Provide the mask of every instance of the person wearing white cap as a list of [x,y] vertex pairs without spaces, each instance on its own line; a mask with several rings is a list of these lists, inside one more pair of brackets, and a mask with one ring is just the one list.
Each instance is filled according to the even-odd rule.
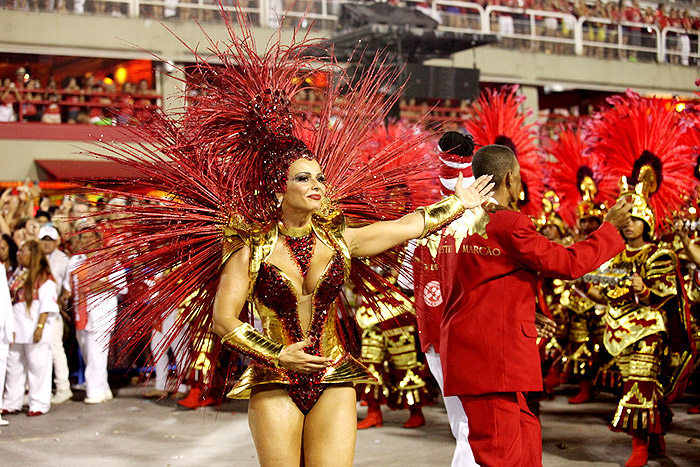
[[[11,298],[4,265],[0,262],[0,401],[2,401],[4,389],[8,354],[9,350],[9,344],[13,341],[14,327],[14,323],[13,319]],[[8,420],[3,420],[0,414],[0,427],[8,424]]]
[[[68,364],[63,342],[64,328],[63,316],[59,312],[54,318],[52,326],[51,347],[53,364],[55,393],[50,401],[54,404],[60,404],[68,400],[73,396],[70,388]],[[57,293],[59,296],[68,266],[69,258],[65,253],[58,249],[60,241],[60,235],[57,229],[51,224],[46,224],[40,228],[38,235],[42,249],[47,259],[57,286]]]

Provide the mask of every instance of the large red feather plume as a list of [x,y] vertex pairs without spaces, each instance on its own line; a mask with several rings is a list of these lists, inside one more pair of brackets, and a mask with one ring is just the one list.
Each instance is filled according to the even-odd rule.
[[526,198],[521,205],[521,210],[530,216],[538,216],[542,208],[541,201],[544,190],[541,162],[535,142],[534,124],[525,124],[525,119],[529,114],[520,110],[526,96],[517,95],[518,85],[513,86],[504,86],[499,89],[487,89],[482,92],[477,102],[469,108],[469,118],[465,122],[465,128],[473,135],[476,146],[483,146],[493,144],[500,144],[510,147],[516,155],[521,167],[521,175]]
[[657,98],[644,98],[628,89],[625,94],[608,98],[609,107],[600,111],[587,123],[587,142],[591,156],[601,164],[600,171],[610,183],[616,183],[625,175],[633,184],[642,164],[650,165],[656,173],[657,189],[650,194],[649,204],[656,214],[656,226],[660,227],[670,214],[684,204],[684,199],[693,192],[696,182],[693,176],[694,159],[690,148],[681,142],[681,138],[689,129],[689,122],[662,100]]
[[608,203],[614,200],[617,193],[617,185],[609,183],[609,180],[598,173],[598,168],[586,152],[587,148],[582,133],[581,126],[563,125],[555,132],[556,138],[552,138],[543,150],[553,161],[546,162],[545,169],[547,176],[547,185],[556,192],[560,199],[560,207],[557,212],[568,225],[573,226],[577,220],[577,206],[581,202],[583,195],[580,185],[580,180],[583,174],[591,175],[596,184],[597,194],[594,200],[595,204]]
[[[209,45],[206,57],[191,48],[196,66],[183,69],[190,105],[175,112],[150,111],[126,129],[137,142],[126,144],[104,142],[89,153],[130,166],[143,175],[132,182],[143,194],[155,189],[170,194],[164,197],[122,192],[105,187],[104,192],[134,200],[118,212],[119,218],[110,222],[111,246],[103,246],[91,260],[93,278],[102,277],[111,270],[126,268],[133,282],[151,281],[156,284],[132,296],[117,323],[114,337],[129,349],[138,348],[154,326],[175,308],[182,308],[175,327],[165,339],[164,351],[183,329],[187,333],[182,345],[188,349],[205,347],[213,340],[212,356],[217,354],[220,346],[212,333],[212,310],[222,259],[226,228],[233,222],[255,227],[275,220],[277,212],[273,188],[281,186],[289,162],[298,157],[317,157],[328,181],[330,197],[352,225],[399,217],[422,198],[413,199],[409,190],[395,187],[415,187],[434,182],[435,159],[425,155],[432,133],[409,128],[397,135],[395,129],[381,130],[386,115],[399,95],[388,97],[381,91],[394,84],[400,72],[376,57],[360,76],[348,76],[332,57],[320,61],[307,53],[320,44],[295,32],[290,45],[282,45],[279,34],[260,55],[246,17],[239,12],[236,24],[223,12],[229,36],[224,42],[207,37]],[[322,67],[334,71],[338,79],[324,92],[322,112],[310,118],[293,104],[305,75]],[[353,276],[360,282],[383,288],[387,283],[365,263],[353,260]],[[372,260],[396,267],[399,258],[390,252]],[[370,158],[366,151],[384,130],[396,137],[383,136]]]

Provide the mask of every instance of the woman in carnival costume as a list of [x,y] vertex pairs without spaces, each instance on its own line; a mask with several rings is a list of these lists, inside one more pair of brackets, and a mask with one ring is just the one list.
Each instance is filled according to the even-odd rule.
[[[197,66],[183,70],[191,104],[177,116],[153,112],[130,131],[149,143],[122,145],[108,143],[96,154],[131,166],[145,175],[133,183],[170,192],[171,199],[148,205],[148,195],[125,209],[113,246],[102,250],[97,260],[116,259],[136,275],[168,270],[154,285],[161,292],[154,300],[152,292],[134,298],[117,327],[114,338],[135,342],[176,305],[186,303],[173,329],[172,340],[187,322],[185,346],[211,341],[216,355],[221,343],[212,340],[212,330],[226,344],[252,360],[228,397],[250,398],[249,422],[261,465],[352,465],[356,426],[355,383],[374,381],[370,373],[348,352],[350,324],[337,307],[342,286],[349,277],[366,298],[374,296],[368,290],[391,290],[393,286],[371,269],[372,264],[397,268],[397,256],[388,250],[433,231],[488,199],[492,189],[489,178],[481,178],[466,190],[459,180],[456,195],[401,217],[415,199],[406,189],[392,190],[429,177],[430,163],[416,151],[430,134],[409,132],[362,164],[361,149],[370,137],[368,129],[380,124],[398,96],[385,100],[380,92],[396,79],[397,74],[376,58],[363,75],[350,77],[341,72],[331,53],[325,64],[307,53],[319,44],[294,36],[291,45],[283,46],[278,38],[260,55],[249,26],[241,13],[236,27],[225,15],[230,41],[209,41],[210,60],[194,52]],[[325,91],[323,109],[315,119],[301,119],[292,101],[309,75],[321,69],[335,68],[341,79]],[[253,308],[260,318],[263,331],[255,329],[245,311]],[[394,160],[412,153],[416,155],[412,164],[395,165]],[[358,257],[372,257],[366,264]]]

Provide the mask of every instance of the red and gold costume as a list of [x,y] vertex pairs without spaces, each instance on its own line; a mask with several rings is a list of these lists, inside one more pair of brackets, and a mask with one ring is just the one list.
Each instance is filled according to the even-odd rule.
[[[633,202],[632,216],[644,222],[644,242],[634,248],[629,246],[593,276],[606,302],[604,345],[613,358],[612,364],[619,370],[623,383],[622,395],[611,424],[611,430],[626,432],[633,436],[633,450],[626,466],[644,466],[650,454],[663,454],[665,447],[662,436],[671,417],[664,404],[684,385],[680,381],[686,376],[689,350],[688,319],[675,252],[651,241],[670,213],[679,208],[694,188],[693,169],[694,160],[688,147],[679,142],[686,128],[680,116],[659,99],[646,99],[628,90],[627,95],[608,98],[611,108],[601,111],[588,127],[593,157],[605,166],[606,177],[620,179],[621,196]],[[644,287],[636,292],[632,280],[635,275],[641,278]]]
[[[562,357],[562,371],[564,379],[578,381],[580,386],[579,391],[576,395],[569,399],[569,403],[575,404],[589,402],[593,397],[593,383],[602,359],[601,352],[605,353],[602,341],[604,326],[604,320],[605,308],[591,300],[586,295],[589,287],[584,281],[575,281],[567,283],[561,297],[561,304],[567,311],[568,316],[567,329],[567,345]],[[586,238],[589,232],[583,230],[582,223],[586,221],[588,226],[602,223],[605,208],[600,199],[596,200],[597,186],[590,175],[584,174],[579,184],[583,199],[577,207],[577,215],[580,239]]]
[[[556,328],[553,336],[547,341],[540,341],[539,344],[542,362],[542,369],[543,375],[560,373],[561,367],[562,352],[566,346],[568,317],[566,309],[561,303],[562,295],[566,287],[566,282],[560,279],[541,277],[537,286],[537,305],[538,312],[555,322]],[[543,206],[542,214],[534,221],[539,232],[549,239],[565,246],[571,245],[572,241],[569,229],[557,212],[560,206],[560,198],[551,190],[544,194],[542,202]],[[539,416],[539,401],[544,397],[553,397],[552,391],[554,386],[545,377],[544,384],[544,392],[532,393],[528,394],[528,403],[533,412]]]
[[[377,381],[359,386],[360,398],[368,402],[369,406],[385,404],[392,409],[416,409],[433,403],[433,392],[426,382],[426,368],[419,358],[416,336],[416,323],[415,312],[411,301],[394,292],[392,301],[384,301],[379,297],[379,312],[363,305],[356,310],[356,318],[359,326],[362,330],[362,362]],[[387,303],[399,302],[398,306]]]
[[[244,348],[238,349],[252,357],[252,362],[228,396],[234,398],[248,398],[252,387],[262,384],[278,384],[284,387],[302,412],[306,413],[311,409],[325,387],[329,384],[355,382],[375,382],[373,375],[345,350],[336,327],[335,314],[335,303],[350,272],[350,255],[342,235],[344,227],[342,218],[338,213],[331,221],[315,216],[312,222],[312,230],[303,236],[293,237],[289,231],[286,236],[275,224],[269,231],[244,239],[251,246],[251,263],[249,269],[251,276],[249,298],[262,322],[263,334],[280,348],[309,338],[312,344],[304,349],[306,353],[332,358],[333,362],[323,371],[312,373],[299,373],[280,368],[264,353],[256,355]],[[316,238],[332,249],[334,253],[312,294],[308,296],[300,295],[284,273],[266,260],[274,249],[275,243],[290,239]],[[308,332],[302,330],[298,317],[298,305],[303,300],[311,300],[313,313]]]
[[[339,295],[346,278],[352,281],[371,307],[377,305],[368,291],[391,289],[390,283],[371,269],[371,263],[397,269],[396,251],[383,252],[365,263],[351,256],[343,238],[344,226],[361,226],[375,221],[396,219],[427,202],[421,190],[411,194],[410,188],[433,180],[429,172],[435,162],[418,150],[433,134],[408,130],[367,158],[367,146],[400,94],[387,98],[382,91],[397,79],[399,71],[383,67],[381,58],[375,58],[358,81],[350,78],[321,41],[296,34],[289,45],[274,40],[260,53],[245,14],[239,11],[236,22],[222,12],[229,36],[226,40],[210,39],[205,57],[192,50],[197,65],[181,69],[188,88],[187,107],[169,115],[153,108],[127,129],[143,144],[125,145],[107,142],[93,154],[129,166],[144,175],[133,182],[144,192],[155,188],[172,194],[168,200],[145,195],[116,193],[136,200],[119,211],[123,216],[115,222],[114,247],[106,247],[96,255],[96,261],[120,260],[137,277],[173,269],[154,284],[159,296],[152,300],[152,291],[136,296],[129,305],[129,319],[118,322],[114,338],[134,344],[172,309],[190,297],[165,344],[169,344],[187,323],[183,345],[196,349],[206,346],[213,362],[223,347],[218,339],[207,345],[212,336],[212,310],[223,266],[231,255],[245,246],[250,250],[248,303],[262,321],[262,332],[245,323],[224,336],[223,343],[253,360],[229,396],[246,397],[254,386],[271,383],[284,387],[302,412],[308,412],[328,384],[374,381],[364,367],[349,354],[353,347],[351,316],[341,312]],[[300,158],[316,160],[323,169],[327,194],[308,231],[300,235],[280,229],[280,195],[285,193],[289,166]],[[284,242],[303,276],[319,243],[332,250],[332,257],[310,296],[300,295],[286,275],[267,260],[278,242]],[[332,358],[333,364],[318,373],[300,374],[277,367],[279,354],[285,346],[307,338],[312,342],[305,352]],[[340,73],[343,78],[317,91],[324,97],[320,112],[309,117],[293,100],[314,72]],[[465,211],[457,197],[451,197],[423,209],[426,233],[436,230]],[[312,317],[309,331],[300,328],[298,311],[305,300],[311,301]],[[128,251],[141,251],[137,262]]]
[[[686,247],[680,238],[675,237],[672,244],[678,254],[683,286],[689,309],[689,323],[690,340],[692,351],[692,374],[688,381],[700,381],[700,359],[698,359],[698,349],[700,349],[700,270],[697,263],[697,257],[692,257],[690,249],[698,250],[698,233],[697,208],[693,202],[690,208],[684,212],[684,218],[677,227],[683,230],[687,236],[688,246]],[[691,414],[700,414],[700,406],[694,406],[687,411]]]
[[[581,128],[563,124],[556,133],[556,137],[543,143],[546,154],[555,161],[547,164],[548,184],[561,196],[558,212],[567,223],[576,226],[576,240],[583,240],[602,223],[606,204],[614,198],[617,187],[595,173],[598,168],[586,152],[585,136]],[[579,393],[568,400],[572,403],[588,402],[593,396],[593,380],[596,374],[603,329],[602,320],[603,311],[591,300],[586,297],[588,285],[579,281],[564,283],[559,302],[566,321],[561,323],[562,349],[561,362],[552,366],[544,384],[551,390],[563,380],[577,380],[580,385]]]
[[[614,358],[614,363],[622,376],[623,384],[623,396],[620,401],[611,426],[613,430],[634,433],[664,434],[668,420],[664,420],[663,396],[664,392],[660,379],[662,362],[666,349],[667,334],[665,325],[666,317],[663,306],[669,301],[677,307],[676,271],[677,257],[673,251],[661,248],[649,242],[639,249],[628,248],[603,266],[625,277],[638,273],[646,286],[646,297],[641,297],[635,293],[628,280],[599,285],[609,305],[605,315],[604,346]],[[639,299],[648,297],[649,305],[644,305]]]

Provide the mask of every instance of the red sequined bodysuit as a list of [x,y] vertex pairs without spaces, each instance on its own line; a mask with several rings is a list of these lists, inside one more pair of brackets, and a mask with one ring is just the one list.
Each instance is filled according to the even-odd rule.
[[[310,297],[300,296],[288,276],[267,260],[274,249],[277,241],[281,241],[277,226],[273,225],[268,231],[252,235],[247,239],[243,239],[251,249],[251,260],[250,264],[251,284],[249,298],[261,320],[264,334],[275,341],[287,345],[309,338],[311,344],[303,350],[309,354],[331,358],[332,362],[325,370],[312,373],[301,373],[273,367],[265,363],[254,360],[230,393],[230,398],[248,398],[252,387],[264,384],[278,384],[283,386],[297,406],[305,414],[309,412],[328,384],[371,382],[376,381],[361,363],[354,359],[345,349],[337,332],[336,301],[349,272],[350,262],[349,252],[342,236],[342,223],[321,223],[315,218],[311,235],[316,235],[318,240],[333,250],[333,255],[317,283]],[[300,300],[311,299],[311,318],[308,333],[304,333],[299,318]]]

